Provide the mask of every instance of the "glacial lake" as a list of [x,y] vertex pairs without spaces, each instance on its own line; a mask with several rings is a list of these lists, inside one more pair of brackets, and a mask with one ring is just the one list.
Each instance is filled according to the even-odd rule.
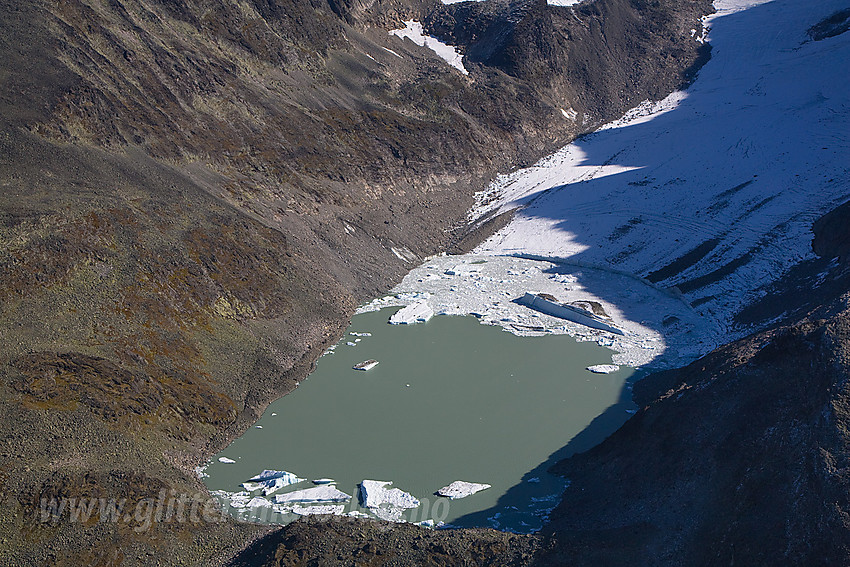
[[[267,507],[246,508],[243,503],[260,492],[232,496],[243,490],[240,484],[265,469],[284,470],[306,479],[267,496],[313,487],[312,479],[334,479],[337,488],[353,497],[343,512],[372,513],[358,504],[358,484],[365,479],[386,481],[421,500],[419,508],[404,511],[406,521],[432,520],[456,526],[483,526],[519,532],[538,530],[566,485],[566,480],[546,472],[557,460],[592,447],[618,428],[634,410],[630,390],[636,371],[625,367],[609,375],[593,374],[584,369],[589,365],[610,363],[612,351],[588,342],[581,343],[568,336],[518,337],[495,326],[481,325],[475,317],[440,316],[416,325],[387,325],[387,320],[396,308],[356,315],[341,342],[318,361],[316,370],[293,392],[271,404],[256,425],[211,460],[204,481],[238,519],[285,523],[298,517],[294,513],[280,514]],[[462,499],[448,500],[433,493],[456,480],[488,484],[492,487]],[[364,373],[351,367],[368,359],[378,360],[380,364]],[[219,462],[220,456],[236,462]]]

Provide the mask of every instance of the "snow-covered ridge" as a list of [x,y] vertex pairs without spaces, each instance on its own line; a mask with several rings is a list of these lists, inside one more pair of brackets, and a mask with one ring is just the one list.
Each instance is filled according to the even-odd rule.
[[422,24],[414,20],[405,21],[406,28],[391,30],[389,33],[400,38],[405,38],[409,39],[418,45],[426,47],[433,51],[450,65],[461,71],[464,75],[468,75],[468,71],[464,67],[462,61],[463,55],[457,51],[455,47],[445,44],[435,37],[424,35]]

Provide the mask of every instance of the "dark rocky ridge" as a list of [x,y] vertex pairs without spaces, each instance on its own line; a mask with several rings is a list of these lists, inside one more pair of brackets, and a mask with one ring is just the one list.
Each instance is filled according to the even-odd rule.
[[[208,3],[198,0],[67,0],[62,2],[0,3],[0,99],[0,430],[1,562],[17,565],[146,564],[211,564],[226,558],[268,528],[224,522],[157,523],[148,531],[133,522],[36,521],[40,500],[63,497],[127,498],[131,504],[169,492],[204,495],[190,468],[249,426],[269,401],[293,389],[328,343],[336,339],[357,302],[383,291],[420,257],[466,241],[462,222],[473,193],[499,169],[531,161],[644,98],[659,97],[686,81],[703,53],[687,33],[711,7],[709,2],[599,0],[599,10],[551,10],[539,3],[498,7],[526,14],[511,36],[465,78],[424,49],[386,35],[406,17],[424,18],[441,7],[433,2],[274,1]],[[644,49],[582,31],[611,25],[619,17],[622,27],[647,38]],[[592,54],[582,81],[562,74],[559,64]],[[466,539],[524,542],[529,540],[489,532]],[[568,33],[598,45],[578,48],[559,38]],[[563,118],[562,106],[589,116],[581,124]],[[543,83],[535,58],[553,71]]]

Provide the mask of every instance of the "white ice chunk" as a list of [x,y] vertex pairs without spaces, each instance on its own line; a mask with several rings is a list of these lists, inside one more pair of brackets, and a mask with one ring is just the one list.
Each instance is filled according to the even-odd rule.
[[363,505],[371,509],[377,509],[383,505],[387,505],[391,507],[404,509],[411,508],[415,508],[420,505],[420,501],[411,495],[397,488],[386,488],[393,483],[389,481],[363,480],[360,486],[360,497]]
[[458,264],[446,270],[444,274],[455,276],[466,276],[480,273],[481,270],[480,265],[474,264]]
[[406,522],[403,516],[406,509],[389,506],[375,508],[370,510],[380,519],[388,522],[401,523]]
[[353,510],[349,512],[344,514],[344,516],[349,517],[370,518],[369,514],[367,514],[358,510]]
[[312,488],[299,490],[277,495],[274,500],[278,504],[301,502],[345,502],[350,500],[351,496],[330,485],[325,485]]
[[272,470],[267,469],[242,484],[245,489],[251,491],[262,489],[265,496],[290,485],[302,482],[307,479],[298,477],[294,474],[286,471]]
[[477,483],[473,483],[462,481],[454,481],[451,484],[440,489],[436,493],[437,495],[454,499],[464,498],[473,494],[491,487],[489,484]]
[[602,374],[607,374],[615,372],[621,368],[617,365],[610,364],[602,364],[600,365],[595,365],[589,366],[585,369],[593,373]]
[[281,479],[286,479],[290,485],[305,480],[296,476],[296,475],[287,471],[267,469],[247,480],[251,482],[260,482]]
[[302,516],[315,515],[342,515],[345,507],[345,506],[341,504],[339,505],[326,505],[304,506],[296,505],[292,507],[291,512],[292,513]]
[[236,462],[236,461],[225,456],[219,457],[219,462],[226,464],[232,464]]
[[269,507],[273,506],[271,502],[263,497],[257,496],[248,501],[246,507],[248,508]]
[[426,322],[432,318],[434,314],[433,310],[426,301],[420,300],[401,309],[389,318],[389,323],[394,325],[401,324],[414,324],[420,322]]
[[251,499],[250,493],[244,491],[235,493],[223,491],[217,491],[217,495],[224,497],[230,501],[230,506],[234,508],[245,508]]

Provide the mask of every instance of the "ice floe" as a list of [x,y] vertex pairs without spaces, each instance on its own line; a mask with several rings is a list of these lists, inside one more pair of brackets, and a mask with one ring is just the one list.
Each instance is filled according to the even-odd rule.
[[[470,254],[462,256],[435,256],[410,272],[393,291],[395,295],[382,297],[360,308],[361,313],[393,306],[406,306],[426,301],[436,315],[476,315],[482,324],[497,325],[514,334],[524,336],[541,336],[545,334],[568,334],[581,341],[591,341],[614,350],[614,364],[633,366],[651,364],[661,368],[692,360],[695,355],[718,344],[719,331],[712,320],[701,316],[679,297],[631,275],[615,271],[551,260],[547,261],[522,257]],[[550,295],[565,303],[589,306],[605,314],[612,327],[622,331],[622,335],[593,328],[536,311],[518,302],[529,290]],[[478,268],[467,276],[448,276],[435,279],[425,279],[426,274],[442,274],[457,267],[462,262]],[[628,305],[627,312],[619,306]],[[472,264],[482,260],[486,263]]]
[[342,515],[346,506],[341,504],[339,505],[322,505],[306,506],[294,505],[290,510],[291,513],[302,516],[317,515]]
[[242,484],[244,489],[250,491],[263,490],[263,494],[267,496],[285,487],[305,481],[307,479],[301,478],[294,474],[286,471],[272,470],[265,470]]
[[355,364],[352,368],[356,370],[367,371],[373,368],[379,364],[378,360],[371,359]]
[[351,496],[339,490],[335,487],[331,485],[324,485],[311,488],[275,495],[275,503],[280,504],[302,502],[346,502],[350,500]]
[[596,365],[589,366],[585,369],[593,373],[600,374],[607,374],[615,372],[621,368],[617,365],[602,364]]
[[225,464],[232,464],[236,462],[236,461],[225,456],[218,457],[218,461]]
[[247,507],[248,503],[252,498],[251,493],[243,491],[239,492],[231,492],[223,490],[215,490],[210,493],[219,498],[228,502],[231,507],[236,508],[243,508]]
[[366,507],[374,511],[382,507],[386,507],[404,509],[416,508],[420,505],[420,501],[408,493],[396,488],[387,488],[393,483],[390,481],[363,480],[360,485],[360,495],[361,503]]
[[455,481],[450,484],[438,490],[435,494],[452,499],[458,499],[466,497],[491,487],[489,484],[477,483],[473,483],[462,481]]
[[426,322],[432,318],[434,314],[433,310],[429,305],[427,300],[419,300],[404,307],[391,316],[388,322],[393,325],[404,324],[413,324],[422,322]]
[[271,507],[272,503],[268,500],[262,497],[258,496],[248,501],[245,507],[248,508]]

